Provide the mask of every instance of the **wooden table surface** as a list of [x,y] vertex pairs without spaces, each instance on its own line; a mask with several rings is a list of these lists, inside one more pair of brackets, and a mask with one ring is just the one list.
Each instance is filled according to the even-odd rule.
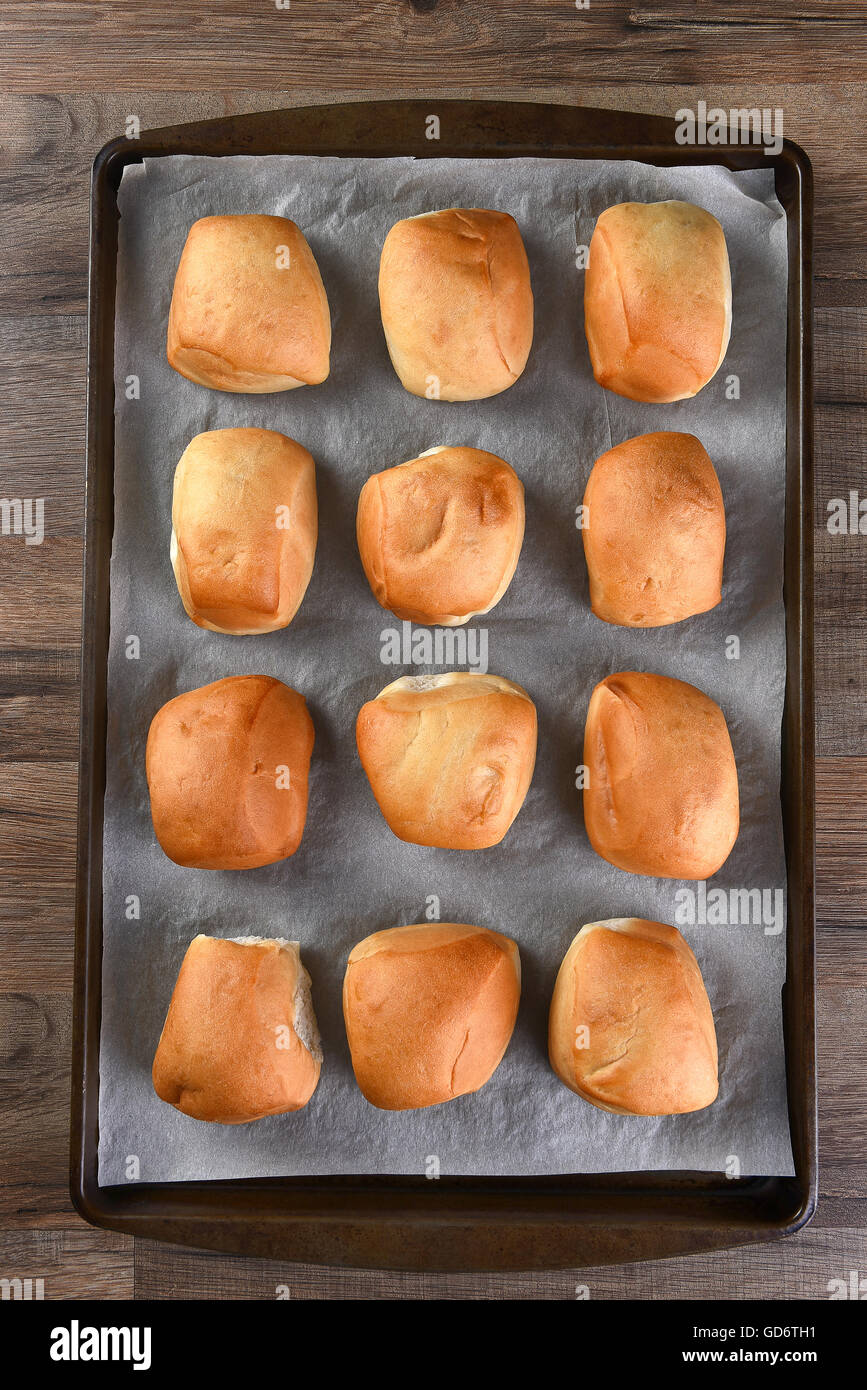
[[[867,855],[867,536],[831,536],[825,524],[829,499],[867,490],[863,465],[867,412],[867,191],[864,144],[865,23],[862,5],[821,1],[626,4],[595,0],[581,10],[570,0],[365,0],[349,5],[326,0],[242,0],[135,3],[0,3],[0,425],[3,496],[46,499],[46,538],[41,546],[0,535],[0,1176],[0,1276],[43,1277],[46,1298],[271,1298],[282,1284],[297,1298],[555,1299],[572,1297],[578,1281],[596,1298],[826,1299],[828,1281],[867,1268]],[[136,114],[143,128],[256,109],[389,96],[497,96],[673,114],[682,105],[782,107],[786,131],[812,158],[816,180],[815,286],[818,846],[818,1007],[820,1063],[820,1205],[811,1227],[784,1243],[660,1262],[572,1272],[455,1276],[332,1270],[191,1252],[90,1229],[71,1209],[66,1183],[71,997],[84,416],[88,185],[91,157]]]

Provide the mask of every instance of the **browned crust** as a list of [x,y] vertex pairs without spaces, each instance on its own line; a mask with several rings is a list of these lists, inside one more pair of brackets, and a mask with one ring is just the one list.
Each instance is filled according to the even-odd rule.
[[436,1105],[477,1090],[488,1081],[503,1057],[514,1027],[520,995],[520,960],[516,943],[501,934],[470,925],[443,923],[395,928],[378,932],[359,943],[350,953],[343,988],[344,1015],[355,1077],[369,1103],[386,1110],[406,1110]]
[[215,390],[246,393],[269,393],[322,382],[328,376],[331,332],[328,302],[316,261],[300,229],[290,219],[254,214],[203,217],[190,228],[175,278],[167,332],[167,354],[170,365],[186,378]]
[[301,842],[307,810],[307,778],[314,737],[312,722],[302,695],[274,678],[257,675],[230,677],[180,695],[161,707],[151,722],[147,740],[146,769],[153,824],[157,839],[167,856],[182,866],[204,869],[245,869],[263,866],[294,854]]
[[549,1057],[553,1070],[568,1087],[595,1106],[618,1114],[657,1115],[693,1112],[712,1104],[718,1093],[716,1034],[712,1012],[696,957],[680,933],[673,927],[641,919],[616,919],[587,925],[575,937],[561,965],[553,994],[549,1019]]

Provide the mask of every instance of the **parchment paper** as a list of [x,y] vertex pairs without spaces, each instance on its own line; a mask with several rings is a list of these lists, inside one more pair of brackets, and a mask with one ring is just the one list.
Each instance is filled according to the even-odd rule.
[[[649,1169],[732,1170],[747,1174],[791,1174],[780,999],[785,969],[785,931],[767,934],[762,923],[681,925],[702,966],[720,1035],[721,1087],[718,1102],[700,1114],[656,1119],[612,1116],[582,1101],[556,1080],[546,1057],[546,1013],[559,962],[582,923],[632,914],[678,924],[681,883],[631,876],[607,864],[589,848],[574,782],[590,690],[611,671],[645,669],[682,678],[706,690],[726,712],[739,771],[743,823],[734,851],[708,889],[785,889],[779,794],[779,747],[785,664],[782,597],[786,264],[785,219],[769,173],[569,161],[171,157],[126,170],[121,188],[116,329],[116,454],[104,870],[104,953],[99,1156],[100,1183],[328,1173],[422,1173],[431,1154],[444,1174],[534,1174]],[[383,665],[380,634],[398,624],[375,603],[363,575],[354,537],[355,501],[366,477],[439,444],[471,444],[507,458],[525,481],[527,536],[512,587],[487,619],[489,670],[523,683],[538,705],[540,736],[536,772],[526,803],[501,846],[464,854],[402,844],[386,828],[356,756],[353,728],[358,708],[393,678],[431,668]],[[340,984],[351,945],[376,929],[424,920],[428,895],[438,895],[441,919],[491,926],[517,938],[523,962],[523,998],[514,1038],[497,1073],[479,1093],[421,1112],[381,1113],[354,1086],[342,1021]],[[153,713],[172,696],[228,674],[271,673],[305,693],[316,728],[306,832],[294,858],[256,871],[225,873],[177,868],[160,850],[151,827],[144,769],[145,739]],[[308,446],[316,461],[321,530],[313,579],[297,618],[282,634],[240,638],[201,631],[184,616],[168,560],[173,469],[192,435],[237,424],[277,428]],[[229,937],[250,933],[298,938],[309,971],[326,1055],[319,1087],[305,1111],[235,1128],[196,1123],[154,1097],[150,1076],[152,1059],[183,952],[198,931]],[[583,271],[576,267],[576,246],[588,245],[597,215],[612,202],[693,200],[721,219],[733,272],[733,332],[724,367],[696,399],[670,405],[637,405],[605,392],[593,382],[583,331]],[[453,205],[501,208],[516,216],[527,245],[536,304],[535,339],[528,367],[516,386],[489,400],[458,405],[418,399],[403,390],[388,361],[378,313],[377,260],[387,229],[401,216]],[[166,364],[165,334],[174,274],[189,225],[204,214],[253,211],[287,215],[303,228],[320,265],[333,316],[332,370],[325,385],[260,397],[215,393],[182,379]],[[694,431],[707,447],[722,482],[728,525],[724,599],[713,612],[674,626],[641,632],[610,627],[592,616],[576,510],[594,459],[614,443],[655,428]],[[739,377],[740,399],[726,399],[726,380]],[[730,636],[740,639],[739,660],[725,655]]]

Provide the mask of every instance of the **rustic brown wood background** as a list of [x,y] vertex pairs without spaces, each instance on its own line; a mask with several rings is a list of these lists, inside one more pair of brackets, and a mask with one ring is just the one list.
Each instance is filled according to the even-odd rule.
[[[9,3],[0,2],[0,419],[3,496],[47,498],[45,544],[26,547],[20,537],[0,535],[0,1275],[44,1277],[46,1298],[271,1298],[282,1283],[298,1298],[560,1299],[572,1297],[578,1280],[597,1298],[826,1298],[828,1280],[867,1268],[867,931],[867,726],[864,671],[867,654],[867,537],[832,537],[824,525],[827,500],[867,486],[863,466],[867,413],[867,191],[864,143],[865,22],[858,0],[627,4],[594,0],[582,11],[570,0],[294,0],[283,10],[271,0]],[[551,1274],[415,1275],[279,1265],[164,1247],[90,1229],[72,1211],[66,1188],[84,416],[88,184],[91,157],[135,113],[144,128],[255,109],[401,95],[488,97],[565,102],[669,114],[697,103],[783,107],[786,133],[808,150],[816,174],[816,503],[818,738],[818,874],[821,1187],[819,1214],[808,1229],[786,1243],[655,1263]]]

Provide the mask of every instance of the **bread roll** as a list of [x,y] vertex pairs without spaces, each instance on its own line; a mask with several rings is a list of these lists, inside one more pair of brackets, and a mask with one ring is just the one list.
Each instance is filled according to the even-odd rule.
[[302,966],[298,942],[254,937],[225,940],[198,934],[190,944],[180,970],[153,1063],[153,1086],[159,1097],[193,1119],[238,1125],[304,1107],[312,1096],[319,1079],[322,1055],[307,971]]
[[399,678],[361,708],[356,729],[359,756],[378,804],[392,832],[406,842],[442,848],[471,850],[489,848],[502,840],[523,804],[534,771],[537,725],[535,705],[522,687],[497,676],[453,672],[440,675]]
[[699,967],[689,945],[674,927],[630,917],[586,924],[573,941],[563,961],[556,982],[549,1017],[549,1055],[552,1068],[568,1087],[597,1107],[620,1114],[661,1115],[691,1112],[710,1106],[718,1095],[718,1061],[714,1019]]
[[176,275],[168,323],[167,354],[170,365],[187,379],[215,390],[244,393],[271,393],[322,382],[328,377],[331,330],[328,303],[316,261],[300,229],[284,217],[244,214],[212,216],[197,220],[190,229]]
[[270,676],[232,676],[180,695],[163,705],[152,721],[147,739],[146,766],[153,824],[157,839],[167,856],[179,865],[203,869],[248,869],[270,864],[294,854],[300,844],[306,819],[308,770],[314,739],[313,725],[302,695]]
[[655,203],[624,203],[610,207],[599,217],[591,240],[585,282],[585,329],[595,378],[600,385],[620,395],[641,402],[670,402],[694,396],[714,377],[727,351],[731,324],[731,281],[725,237],[719,222],[704,209],[678,200]]
[[594,688],[586,721],[584,751],[587,779],[583,800],[586,830],[593,848],[606,860],[629,873],[700,881],[721,868],[734,844],[740,827],[737,771],[725,718],[719,706],[700,690],[679,680],[649,673],[621,672],[610,676]]
[[660,432],[632,438],[604,453],[593,466],[584,496],[586,519],[582,535],[590,582],[592,612],[607,622],[628,627],[653,627],[678,622],[711,609],[720,602],[726,527],[722,493],[712,462],[698,439],[686,433]]
[[199,627],[230,634],[268,633],[287,626],[298,611],[312,573],[317,537],[317,505],[314,461],[307,450],[281,433],[257,428],[231,428],[200,433],[189,443],[175,471],[172,512],[171,559],[181,599],[188,615]]
[[467,924],[410,925],[374,933],[354,947],[348,959],[343,991],[344,1017],[356,1081],[368,1101],[382,1110],[408,1110],[439,1104],[479,1089],[488,1081],[503,1057],[515,1025],[520,995],[520,959],[516,942],[498,933]]
[[378,280],[382,321],[390,357],[403,386],[413,394],[448,401],[484,399],[504,391],[518,379],[526,364],[533,336],[533,302],[527,258],[518,226],[512,217],[499,211],[452,208],[401,220],[392,227],[383,246]]
[[441,447],[368,478],[360,494],[357,517],[358,546],[366,575],[377,601],[401,619],[432,625],[456,626],[492,609],[504,594],[516,569],[524,534],[524,489],[511,466],[493,454],[467,447]]

